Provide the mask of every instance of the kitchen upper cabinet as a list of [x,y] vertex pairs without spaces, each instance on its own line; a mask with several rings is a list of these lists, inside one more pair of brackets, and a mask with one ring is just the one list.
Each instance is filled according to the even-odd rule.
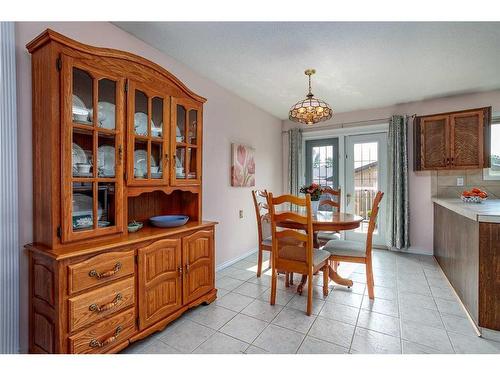
[[489,159],[489,148],[484,146],[489,145],[491,116],[491,107],[482,108],[449,113],[438,114],[426,116],[416,116],[414,124],[414,170],[470,169],[488,167]]
[[451,157],[450,162],[453,167],[458,168],[477,168],[483,166],[484,162],[484,139],[483,135],[484,123],[484,115],[483,111],[476,111],[472,112],[459,113],[450,115],[450,141]]
[[449,130],[449,116],[431,116],[433,117],[423,118],[421,122],[421,131],[420,131],[422,142],[421,158],[423,166],[423,169],[444,169],[448,167],[449,156],[448,139],[447,135]]

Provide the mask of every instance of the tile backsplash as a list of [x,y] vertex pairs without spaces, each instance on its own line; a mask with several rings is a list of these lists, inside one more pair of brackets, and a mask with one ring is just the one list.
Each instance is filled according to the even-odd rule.
[[[470,170],[435,171],[434,171],[431,178],[432,194],[433,197],[448,198],[459,198],[461,193],[465,190],[469,190],[475,187],[477,187],[487,192],[490,198],[500,199],[500,180],[483,180],[483,169],[472,169]],[[457,186],[457,177],[463,177],[464,182],[464,186]]]

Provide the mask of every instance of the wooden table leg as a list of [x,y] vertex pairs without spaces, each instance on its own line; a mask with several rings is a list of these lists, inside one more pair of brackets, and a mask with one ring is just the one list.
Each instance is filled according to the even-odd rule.
[[329,269],[329,275],[330,279],[336,283],[344,286],[351,287],[353,286],[353,282],[352,280],[343,278],[330,266]]
[[301,281],[297,287],[297,293],[300,295],[302,295],[303,288],[305,284],[307,281],[307,275],[302,275]]

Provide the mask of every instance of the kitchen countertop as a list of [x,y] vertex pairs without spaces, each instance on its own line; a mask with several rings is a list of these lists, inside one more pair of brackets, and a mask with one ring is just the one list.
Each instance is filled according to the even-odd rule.
[[432,198],[432,201],[437,204],[468,218],[475,221],[481,222],[500,223],[500,199],[488,199],[481,203],[464,203],[460,198]]

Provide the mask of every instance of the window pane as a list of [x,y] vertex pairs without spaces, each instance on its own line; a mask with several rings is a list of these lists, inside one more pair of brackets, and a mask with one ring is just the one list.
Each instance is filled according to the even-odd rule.
[[491,131],[491,172],[495,175],[500,175],[500,123],[492,124]]
[[145,93],[141,92],[143,91],[136,90],[135,95],[135,107],[134,124],[135,134],[144,136],[148,135],[148,99]]
[[150,166],[151,178],[156,179],[160,179],[163,177],[162,164],[162,143],[156,142],[152,142],[151,145],[151,157]]
[[147,142],[143,141],[135,141],[134,152],[134,178],[139,179],[147,178],[148,155],[147,150]]
[[91,125],[92,123],[93,95],[93,78],[86,72],[77,68],[73,68],[73,86],[72,109],[73,120],[78,123],[82,124]]
[[326,146],[318,146],[312,147],[312,182],[316,183],[322,186],[328,186],[333,187],[334,179],[334,157],[333,153],[334,149],[332,145]]
[[110,178],[115,177],[115,153],[115,135],[99,134],[98,139],[97,165],[98,171],[98,177]]
[[115,112],[116,90],[116,84],[114,81],[107,79],[100,79],[98,85],[98,126],[107,129],[116,129],[115,120]]
[[99,228],[115,225],[115,183],[106,183],[98,182],[98,207],[99,219],[98,224]]
[[179,105],[177,105],[177,114],[176,135],[176,141],[177,143],[184,142],[185,140],[185,134],[186,134],[185,130],[186,114],[186,110],[183,106]]
[[372,203],[378,189],[378,142],[371,142],[369,143],[362,143],[354,144],[354,183],[355,197],[354,214],[361,216],[365,219],[360,227],[356,231],[366,232],[368,227],[369,218],[371,214]]
[[151,130],[151,135],[154,137],[162,137],[163,125],[163,99],[155,96],[152,100],[152,107]]
[[[72,220],[73,230],[76,231],[89,230],[93,228],[93,183],[74,182],[73,185]],[[102,210],[97,213],[102,214]]]
[[75,128],[73,130],[72,157],[72,161],[73,177],[92,177],[93,173],[92,167],[94,158],[93,157],[93,135],[92,130],[86,130]]

